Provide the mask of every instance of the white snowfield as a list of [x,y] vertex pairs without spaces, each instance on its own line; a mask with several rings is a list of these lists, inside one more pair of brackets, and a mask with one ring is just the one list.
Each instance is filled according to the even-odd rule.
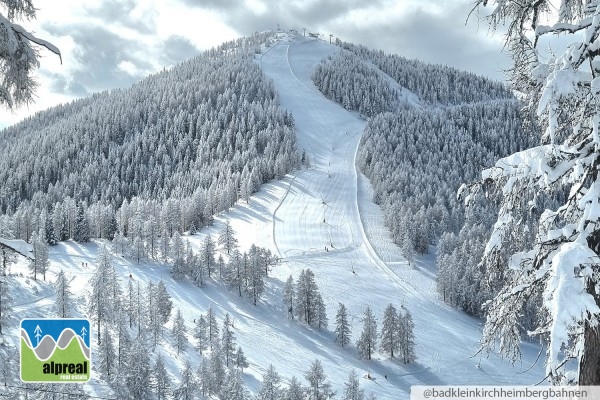
[[[217,282],[210,282],[201,289],[186,281],[174,281],[169,274],[168,267],[153,263],[137,264],[120,256],[114,259],[124,284],[129,279],[141,282],[144,288],[148,280],[163,279],[174,303],[184,314],[191,343],[194,320],[212,304],[221,324],[226,312],[234,319],[235,336],[251,363],[242,376],[248,388],[256,394],[262,374],[271,363],[287,382],[294,374],[305,384],[304,374],[315,359],[320,359],[329,380],[340,398],[349,373],[354,368],[361,377],[370,373],[373,379],[361,379],[361,386],[381,399],[408,399],[411,385],[480,384],[536,384],[544,378],[543,355],[536,361],[540,348],[534,345],[524,344],[524,360],[514,366],[494,355],[476,354],[483,323],[443,304],[435,291],[435,273],[431,257],[418,260],[416,266],[409,266],[392,243],[382,225],[383,218],[378,207],[370,202],[370,188],[363,178],[359,180],[354,162],[356,152],[365,121],[325,98],[311,83],[310,74],[316,64],[324,57],[341,49],[321,41],[299,37],[283,39],[263,53],[258,61],[279,92],[281,105],[293,113],[300,149],[306,149],[312,167],[287,176],[283,180],[264,185],[248,204],[242,202],[230,211],[217,217],[214,226],[187,238],[198,247],[207,233],[216,236],[227,219],[234,229],[242,250],[247,250],[252,243],[270,249],[281,257],[281,262],[268,276],[266,293],[258,306]],[[405,365],[378,352],[371,361],[359,359],[354,343],[360,334],[362,314],[366,306],[371,306],[381,327],[383,312],[389,302],[397,308],[404,306],[411,312],[415,323],[416,363]],[[287,308],[282,303],[282,288],[290,273],[296,278],[305,267],[312,270],[327,307],[330,326],[328,330],[317,331],[287,317]],[[93,270],[93,261],[98,251],[97,243],[84,246],[69,242],[51,248],[52,270],[48,279],[53,282],[57,270],[63,268],[71,278],[71,289],[82,295]],[[196,369],[200,360],[192,343],[186,353],[177,355],[171,339],[169,322],[165,330],[163,345],[168,371],[177,379],[186,357]],[[340,301],[347,306],[352,328],[352,345],[343,348],[335,342],[333,333],[336,310]],[[48,314],[51,301],[46,298],[26,317]],[[94,379],[91,384],[93,393],[106,393],[106,387]]]

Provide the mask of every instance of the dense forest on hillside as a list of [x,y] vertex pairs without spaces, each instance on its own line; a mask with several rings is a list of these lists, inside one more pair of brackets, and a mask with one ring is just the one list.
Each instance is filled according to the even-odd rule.
[[[438,289],[443,300],[474,315],[481,315],[483,302],[491,298],[504,283],[504,273],[495,266],[482,265],[480,261],[497,211],[492,198],[472,202],[471,209],[466,210],[462,201],[457,199],[457,191],[462,184],[477,179],[481,170],[503,156],[533,145],[537,138],[522,131],[521,105],[503,84],[445,66],[432,65],[346,43],[337,42],[344,50],[340,55],[322,63],[313,76],[314,83],[326,96],[337,101],[346,108],[370,116],[357,154],[357,166],[372,182],[375,192],[374,201],[381,206],[394,241],[400,246],[408,260],[412,261],[414,252],[426,253],[430,245],[437,244]],[[401,86],[417,95],[419,105],[409,101],[398,105],[398,98],[390,95],[389,76]],[[381,70],[375,73],[373,64]],[[346,99],[363,99],[360,102]]]
[[508,88],[503,84],[475,74],[438,64],[430,64],[415,60],[411,60],[395,54],[387,54],[382,51],[373,50],[361,45],[338,41],[337,45],[359,56],[364,60],[375,65],[402,86],[417,95],[422,102],[433,105],[453,105],[498,99],[507,98],[512,96]]
[[109,238],[114,235],[120,207],[138,196],[153,207],[144,211],[162,221],[161,215],[174,214],[167,231],[192,231],[208,223],[212,215],[231,206],[240,198],[248,198],[260,184],[281,176],[298,166],[299,160],[292,116],[278,107],[278,98],[272,83],[265,78],[253,58],[260,45],[269,39],[264,34],[222,45],[175,67],[149,77],[128,89],[108,91],[45,111],[0,132],[0,180],[3,184],[0,194],[0,211],[11,218],[0,224],[0,235],[29,240],[31,233],[42,227],[41,215],[52,221],[59,240],[74,238],[74,222],[78,206],[91,224],[106,224],[100,220],[90,221],[97,215],[114,222],[101,233],[91,232]]

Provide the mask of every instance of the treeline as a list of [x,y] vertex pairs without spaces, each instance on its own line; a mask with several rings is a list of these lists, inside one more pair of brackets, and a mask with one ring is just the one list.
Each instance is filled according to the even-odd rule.
[[[257,44],[266,40],[264,35],[219,46],[175,67],[149,77],[128,89],[107,91],[42,112],[0,132],[0,179],[3,183],[0,211],[12,218],[1,225],[2,235],[29,240],[31,233],[39,230],[40,214],[51,216],[62,240],[72,237],[73,202],[83,207],[87,218],[102,215],[103,220],[117,220],[125,205],[135,197],[144,199],[155,208],[149,213],[157,213],[156,208],[176,208],[181,218],[171,230],[194,231],[210,222],[210,216],[233,205],[239,199],[249,197],[260,184],[281,176],[300,165],[292,117],[280,108],[272,82],[266,79],[253,59]],[[110,237],[117,229],[110,224],[90,231],[92,237]],[[67,232],[58,226],[67,218]]]

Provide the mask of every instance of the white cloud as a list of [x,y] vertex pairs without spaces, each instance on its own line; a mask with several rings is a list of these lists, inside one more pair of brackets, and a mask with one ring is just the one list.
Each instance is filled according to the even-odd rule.
[[244,35],[277,27],[307,29],[334,35],[342,39],[429,62],[443,63],[502,79],[501,68],[507,68],[506,56],[500,54],[500,36],[490,37],[482,28],[478,33],[474,22],[465,27],[464,22],[472,4],[470,0],[374,0],[367,2],[360,0],[297,0],[286,2],[275,0],[146,0],[95,0],[91,1],[65,0],[50,3],[39,0],[34,0],[34,5],[39,8],[36,20],[23,22],[24,26],[58,46],[63,54],[62,66],[56,57],[42,50],[42,66],[37,75],[40,84],[36,103],[10,114],[0,116],[0,127],[16,122],[35,111],[100,90],[129,85],[148,74],[170,66],[203,50]]

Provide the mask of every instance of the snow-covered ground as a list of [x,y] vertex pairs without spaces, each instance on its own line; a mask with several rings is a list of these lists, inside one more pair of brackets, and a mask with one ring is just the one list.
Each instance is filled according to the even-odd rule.
[[[312,361],[319,358],[335,390],[340,394],[351,369],[356,369],[361,377],[369,371],[375,380],[361,379],[362,388],[382,399],[407,399],[411,384],[534,384],[543,378],[543,367],[540,361],[532,368],[540,348],[532,345],[524,345],[524,361],[514,366],[494,355],[472,357],[477,351],[483,323],[441,303],[435,291],[435,275],[431,258],[418,259],[414,268],[406,263],[384,227],[381,211],[371,201],[371,189],[367,180],[357,175],[354,159],[365,121],[325,98],[311,83],[310,74],[314,66],[324,57],[340,49],[322,41],[302,38],[287,38],[272,46],[257,60],[266,74],[273,80],[280,95],[281,105],[294,114],[300,149],[306,149],[312,167],[287,176],[283,179],[263,186],[248,204],[243,203],[217,217],[214,225],[187,239],[198,247],[206,234],[216,235],[225,221],[230,220],[243,251],[253,244],[271,249],[283,259],[271,273],[264,298],[257,307],[219,283],[211,282],[201,289],[186,281],[173,281],[166,266],[154,263],[137,264],[120,256],[115,257],[115,264],[124,284],[129,279],[145,283],[163,279],[174,303],[184,313],[191,341],[192,322],[212,304],[221,322],[226,312],[234,319],[236,339],[252,363],[243,375],[250,391],[257,391],[261,375],[271,363],[287,381],[294,375],[304,382],[303,376]],[[403,305],[411,311],[415,324],[417,362],[406,366],[379,353],[370,361],[359,359],[354,344],[344,349],[334,342],[333,328],[338,302],[346,304],[352,325],[353,344],[360,334],[362,314],[366,306],[371,306],[380,325],[386,304]],[[319,332],[287,318],[287,312],[281,301],[283,284],[291,273],[297,278],[303,268],[312,268],[327,307],[331,329]],[[60,268],[64,269],[71,280],[71,289],[79,295],[85,293],[99,246],[98,242],[84,245],[68,242],[51,248],[52,269],[47,278],[51,282]],[[14,309],[24,318],[49,314],[52,295],[47,286],[41,285],[38,299],[23,298]],[[186,357],[197,367],[199,358],[191,344],[185,354],[177,355],[165,329],[164,353],[170,373],[177,377]],[[89,388],[96,394],[106,392],[105,386],[94,380]]]

